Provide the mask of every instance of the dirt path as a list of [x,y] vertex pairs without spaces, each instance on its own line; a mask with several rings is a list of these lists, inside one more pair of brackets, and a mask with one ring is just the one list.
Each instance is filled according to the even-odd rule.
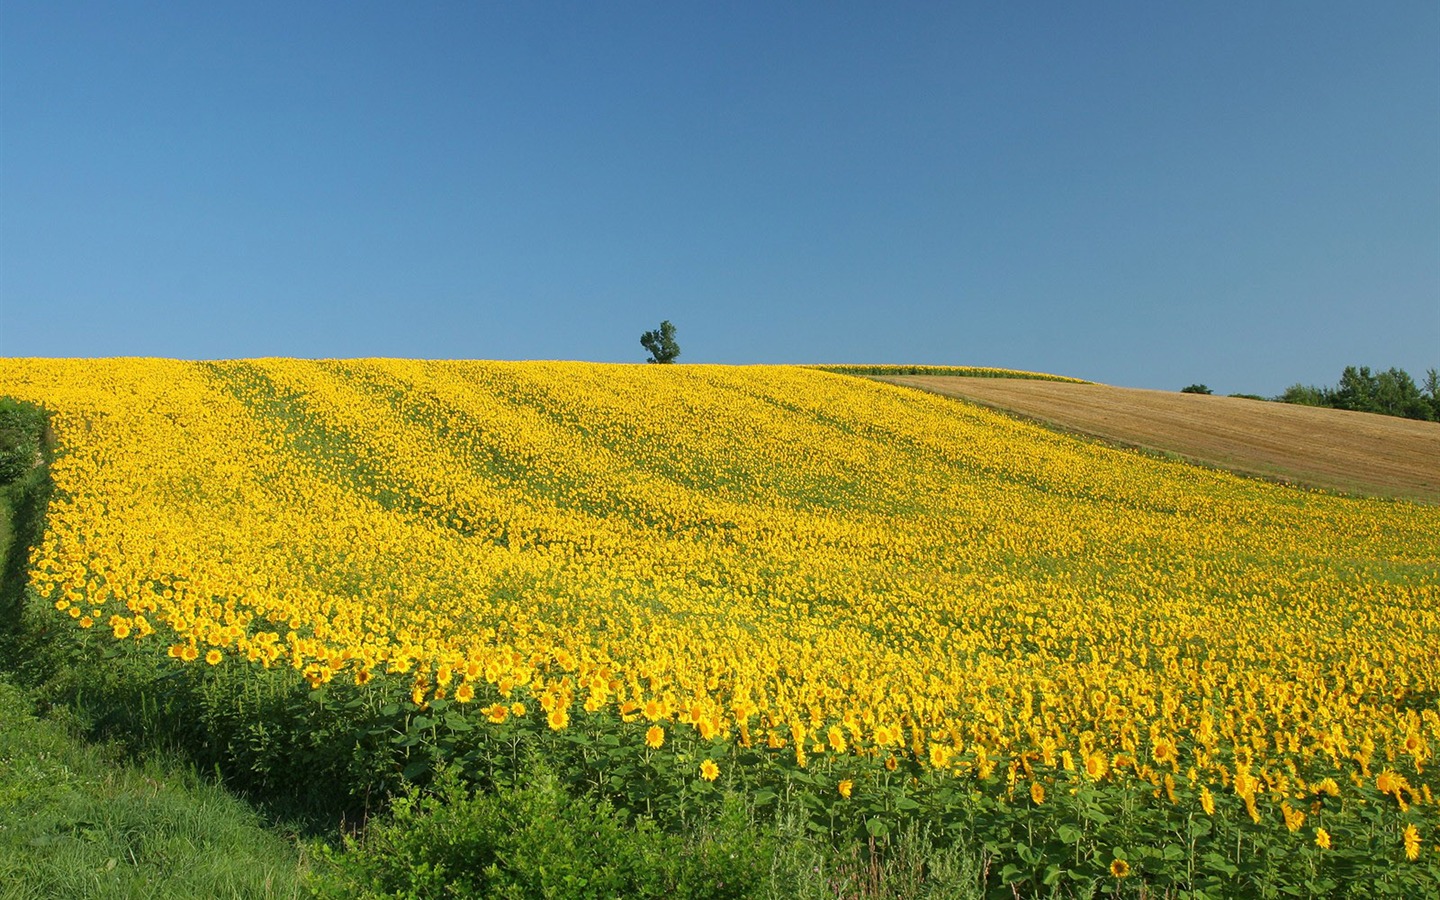
[[943,376],[895,376],[876,379],[960,398],[1032,418],[1054,426],[1127,445],[1174,453],[1198,462],[1247,474],[1348,492],[1440,503],[1440,423],[1421,422],[1384,416],[1225,397],[1060,382]]

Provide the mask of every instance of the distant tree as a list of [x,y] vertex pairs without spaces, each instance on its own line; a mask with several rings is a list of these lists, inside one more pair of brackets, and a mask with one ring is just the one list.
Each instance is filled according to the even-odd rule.
[[1423,389],[1425,395],[1431,407],[1432,417],[1435,421],[1440,421],[1440,373],[1433,367],[1427,371]]
[[1300,405],[1323,407],[1330,405],[1326,389],[1310,385],[1297,383],[1290,386],[1276,399],[1281,402]]
[[661,324],[658,330],[654,330],[643,333],[640,341],[642,345],[650,354],[647,363],[672,363],[680,354],[680,348],[675,339],[676,330],[674,325],[666,319]]
[[1379,387],[1377,377],[1373,374],[1368,366],[1347,366],[1343,371],[1340,381],[1331,395],[1330,404],[1336,408],[1353,411],[1378,412],[1376,396]]
[[1433,416],[1431,407],[1411,376],[1404,369],[1392,368],[1376,375],[1376,391],[1373,399],[1377,410],[1383,414],[1420,420],[1431,420]]
[[1181,389],[1181,393],[1200,394],[1209,395],[1214,392],[1204,384],[1192,384]]

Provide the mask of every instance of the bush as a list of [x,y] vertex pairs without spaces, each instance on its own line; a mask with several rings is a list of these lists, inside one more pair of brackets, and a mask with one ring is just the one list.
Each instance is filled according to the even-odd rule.
[[569,796],[554,773],[534,762],[528,784],[491,793],[469,793],[452,770],[441,776],[432,792],[408,791],[396,801],[387,819],[372,823],[362,840],[347,839],[344,850],[319,849],[324,866],[315,890],[322,897],[432,897],[479,896],[505,898],[638,898],[655,897],[736,898],[757,896],[769,875],[772,842],[747,828],[743,809],[733,801],[708,832],[686,838],[662,832],[648,818],[629,823],[608,803]]
[[6,397],[0,397],[0,485],[9,484],[19,479],[30,471],[39,462],[43,435],[46,423],[44,413],[34,405]]

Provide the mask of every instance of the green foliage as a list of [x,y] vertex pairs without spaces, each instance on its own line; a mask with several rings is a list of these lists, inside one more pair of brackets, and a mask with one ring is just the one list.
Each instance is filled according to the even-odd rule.
[[649,353],[648,363],[658,363],[665,364],[672,363],[680,354],[680,348],[675,338],[676,332],[675,326],[669,321],[665,319],[661,324],[658,330],[647,331],[642,334],[640,341],[642,345]]
[[556,775],[538,763],[532,763],[522,786],[493,793],[472,793],[448,770],[431,792],[408,791],[395,802],[390,818],[369,828],[362,840],[347,839],[344,852],[328,851],[322,854],[331,867],[316,892],[323,897],[432,897],[459,896],[521,898],[737,898],[758,896],[769,874],[774,840],[747,829],[742,808],[733,799],[707,828],[688,838],[665,833],[647,818],[630,823],[608,803],[576,799],[565,791]]
[[1199,394],[1208,395],[1213,394],[1213,390],[1203,384],[1191,384],[1181,389],[1181,393]]
[[34,405],[6,397],[0,397],[0,485],[7,485],[20,479],[41,461],[41,450],[47,423],[45,413]]
[[1317,407],[1325,407],[1329,405],[1326,389],[1311,385],[1296,383],[1287,388],[1276,400],[1286,403]]

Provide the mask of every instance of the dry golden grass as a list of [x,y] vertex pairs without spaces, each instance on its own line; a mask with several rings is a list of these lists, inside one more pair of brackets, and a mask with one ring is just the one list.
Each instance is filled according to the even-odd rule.
[[1225,397],[1106,386],[1045,381],[941,376],[894,376],[880,380],[952,396],[1022,415],[1060,428],[1127,445],[1177,454],[1193,461],[1251,475],[1339,491],[1440,503],[1440,424],[1376,415]]

